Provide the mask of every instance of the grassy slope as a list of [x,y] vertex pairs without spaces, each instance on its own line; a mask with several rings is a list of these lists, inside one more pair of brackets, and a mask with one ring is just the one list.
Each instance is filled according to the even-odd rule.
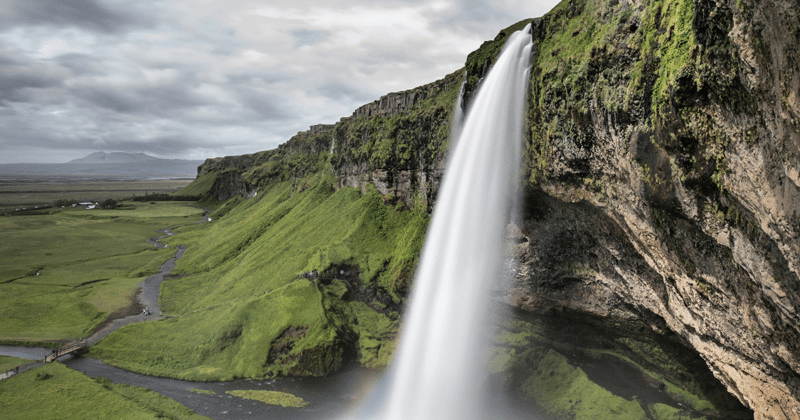
[[[515,363],[522,363],[528,366],[533,366],[532,373],[522,384],[522,389],[526,396],[548,412],[558,416],[564,416],[578,420],[623,419],[637,420],[646,418],[663,419],[687,419],[695,418],[690,412],[660,403],[646,405],[635,398],[631,400],[615,395],[589,379],[582,369],[571,365],[564,356],[551,349],[538,347],[524,352],[514,359]],[[697,410],[712,408],[708,402],[690,394],[684,394],[687,399],[691,398],[690,406]],[[668,382],[665,391],[676,395],[683,390]]]
[[[522,357],[536,366],[534,374],[523,383],[524,391],[529,397],[548,410],[556,414],[565,415],[573,414],[575,419],[597,420],[602,418],[625,419],[633,420],[646,418],[645,412],[638,402],[615,396],[608,391],[590,381],[581,369],[571,366],[563,356],[552,350],[533,349],[526,352]],[[565,401],[574,403],[567,405]]]
[[173,194],[180,196],[197,196],[207,194],[216,179],[217,174],[216,172],[210,172],[198,177],[188,185]]
[[4,372],[17,366],[19,366],[30,362],[29,360],[8,356],[0,355],[0,371]]
[[103,378],[93,379],[84,374],[68,368],[58,363],[53,363],[37,369],[26,372],[0,382],[0,412],[4,419],[15,420],[53,418],[66,419],[156,419],[160,418],[175,419],[206,419],[207,417],[198,415],[175,401],[160,395],[148,389],[113,383]]
[[147,238],[160,235],[157,230],[176,224],[196,222],[201,211],[174,203],[145,204],[139,204],[135,210],[62,210],[49,215],[0,217],[0,227],[4,240],[0,245],[0,255],[4,255],[0,263],[0,293],[6,300],[0,308],[0,339],[29,341],[73,339],[84,336],[110,312],[128,305],[137,285],[145,276],[157,272],[161,264],[174,254],[174,250],[157,249],[146,242]]
[[[427,215],[410,211],[398,211],[385,205],[380,194],[373,190],[365,194],[349,188],[333,192],[329,176],[317,174],[301,182],[279,184],[233,208],[226,216],[209,224],[187,227],[169,240],[173,244],[187,244],[189,248],[173,273],[185,275],[162,285],[162,311],[175,318],[161,322],[132,325],[118,331],[92,348],[92,354],[124,368],[147,373],[191,379],[228,379],[236,377],[259,377],[269,374],[324,374],[339,366],[350,347],[355,347],[360,361],[369,366],[385,365],[391,356],[397,325],[395,321],[362,302],[348,300],[348,285],[339,280],[324,284],[312,282],[296,275],[315,269],[321,271],[333,264],[358,265],[361,281],[370,287],[381,287],[390,294],[404,286],[415,265],[427,224]],[[286,337],[282,335],[289,327],[308,328],[300,337]],[[279,344],[286,350],[270,359],[270,348]]]
[[[698,358],[676,344],[663,345],[663,338],[657,333],[643,329],[634,322],[629,325],[617,322],[606,325],[593,323],[585,324],[551,318],[534,316],[526,321],[519,319],[506,321],[496,336],[490,359],[493,373],[502,375],[534,405],[558,418],[593,419],[689,419],[699,412],[712,416],[735,419],[752,418],[752,414],[745,409],[704,369],[697,367]],[[587,376],[581,367],[572,365],[565,355],[581,355],[578,359],[592,359],[631,367],[645,378],[643,387],[656,387],[659,379],[664,381],[664,392],[674,400],[681,402],[695,413],[662,404],[646,403],[637,397],[626,399],[607,390]]]

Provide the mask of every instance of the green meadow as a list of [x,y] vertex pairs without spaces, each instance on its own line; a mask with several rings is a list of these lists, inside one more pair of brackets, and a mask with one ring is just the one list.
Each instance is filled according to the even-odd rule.
[[22,359],[10,356],[0,355],[0,372],[4,372],[13,368],[31,362],[28,360]]
[[149,389],[121,384],[116,384],[105,378],[92,378],[82,373],[68,368],[57,362],[16,375],[0,382],[0,411],[2,418],[10,420],[34,420],[55,418],[64,419],[157,419],[192,420],[207,419],[180,404]]
[[5,302],[0,307],[0,340],[7,342],[34,342],[68,340],[84,337],[111,312],[128,306],[137,289],[136,285],[150,275],[158,272],[160,265],[174,255],[175,249],[157,248],[145,241],[149,238],[160,236],[159,229],[200,221],[203,210],[175,202],[162,203],[141,203],[129,204],[114,210],[88,210],[81,208],[52,209],[36,215],[12,215],[0,217],[0,234],[4,239],[0,244],[0,294]]
[[[162,376],[201,380],[252,378],[274,375],[324,375],[338,368],[346,358],[355,358],[368,367],[385,367],[391,359],[399,323],[396,308],[412,274],[429,221],[426,213],[388,205],[374,187],[365,193],[348,187],[334,192],[330,175],[317,174],[299,182],[276,183],[254,198],[237,202],[224,216],[209,223],[178,228],[176,235],[166,240],[170,245],[187,244],[188,249],[178,262],[173,277],[162,285],[160,308],[170,319],[126,326],[91,348],[89,355],[129,370]],[[358,275],[313,280],[303,277],[301,273],[343,266],[357,268]],[[380,290],[384,300],[357,297],[365,288]]]

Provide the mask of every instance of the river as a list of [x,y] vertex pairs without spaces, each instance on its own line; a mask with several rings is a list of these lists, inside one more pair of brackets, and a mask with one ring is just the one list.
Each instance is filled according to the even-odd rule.
[[[323,419],[335,418],[337,413],[342,413],[350,407],[366,386],[370,385],[378,376],[377,372],[358,366],[351,366],[325,378],[299,377],[283,377],[271,380],[239,380],[223,382],[197,382],[155,377],[131,372],[108,365],[98,360],[88,358],[67,356],[68,360],[62,361],[65,365],[93,377],[105,377],[116,383],[122,383],[151,389],[180,403],[200,414],[215,419],[284,419],[288,420]],[[304,408],[286,408],[262,403],[233,396],[225,393],[233,390],[265,390],[286,392],[302,398],[310,404]],[[215,394],[195,392],[196,390],[210,391]]]
[[[116,383],[122,383],[151,389],[182,404],[200,414],[213,419],[328,419],[346,411],[360,395],[365,395],[364,389],[375,383],[381,373],[355,365],[349,366],[326,378],[298,377],[284,377],[268,380],[241,380],[222,382],[196,382],[150,376],[131,372],[108,365],[99,360],[77,356],[67,355],[57,359],[64,365],[93,377],[104,377]],[[162,264],[159,273],[148,277],[139,284],[140,292],[138,296],[140,303],[150,310],[150,315],[140,314],[114,320],[85,340],[91,345],[104,338],[120,327],[133,323],[157,319],[161,316],[158,301],[160,286],[166,276],[174,269],[176,261],[182,257],[186,247],[179,246],[174,257]],[[233,396],[225,393],[234,390],[265,390],[286,392],[302,398],[310,404],[304,408],[286,408]],[[0,346],[0,355],[7,355],[29,360],[40,360],[53,349],[43,347]],[[159,231],[165,235],[146,240],[157,247],[168,247],[158,240],[172,235],[173,226]],[[207,208],[202,222],[209,221]]]

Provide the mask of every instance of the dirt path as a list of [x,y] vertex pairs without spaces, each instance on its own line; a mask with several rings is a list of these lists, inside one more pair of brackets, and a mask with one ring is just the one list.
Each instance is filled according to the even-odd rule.
[[160,272],[149,277],[139,284],[140,290],[137,305],[131,307],[137,309],[146,307],[149,312],[149,316],[139,310],[136,314],[110,320],[110,322],[106,322],[89,337],[86,340],[88,346],[93,345],[121,327],[127,325],[134,323],[159,319],[164,318],[161,314],[158,302],[160,290],[160,286],[166,276],[174,269],[177,259],[181,258],[187,247],[180,245],[174,257],[162,264]]
[[[185,245],[179,245],[174,256],[161,265],[159,273],[153,275],[142,281],[138,286],[140,290],[130,306],[109,315],[102,323],[97,326],[91,336],[86,339],[87,346],[91,346],[109,335],[114,331],[126,325],[134,323],[155,320],[163,318],[158,301],[160,293],[160,287],[165,278],[175,267],[177,260],[182,257],[186,249]],[[170,247],[166,244],[159,242],[159,240],[173,235],[172,229],[185,225],[175,225],[158,231],[165,234],[164,235],[147,239],[147,242],[157,247],[165,248]],[[198,224],[210,221],[208,215],[211,210],[203,208],[205,212],[202,217],[202,221],[192,224]],[[149,310],[149,315],[144,313],[143,309]]]

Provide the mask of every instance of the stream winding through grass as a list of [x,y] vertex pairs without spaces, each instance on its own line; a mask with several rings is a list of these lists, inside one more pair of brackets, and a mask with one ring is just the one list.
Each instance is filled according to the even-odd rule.
[[[355,365],[349,366],[334,374],[324,378],[298,377],[285,377],[269,380],[239,380],[223,382],[197,382],[151,376],[132,372],[108,365],[99,360],[79,356],[67,355],[57,359],[64,365],[93,377],[104,377],[114,382],[147,388],[176,401],[199,414],[215,419],[283,419],[290,420],[331,418],[331,413],[341,412],[349,407],[357,397],[363,393],[363,387],[374,383],[378,372]],[[150,310],[150,316],[142,313],[112,320],[86,339],[89,345],[93,345],[123,326],[138,322],[153,321],[162,318],[158,302],[161,284],[165,278],[175,267],[176,261],[183,256],[187,247],[180,245],[172,258],[162,264],[158,273],[148,277],[139,284],[140,291],[138,295],[139,303]],[[230,395],[225,392],[234,390],[262,390],[286,392],[302,398],[311,404],[304,408],[287,408],[267,404]],[[7,355],[34,361],[42,359],[51,349],[43,347],[0,346],[0,355]],[[171,230],[178,226],[171,226],[158,231],[164,235],[147,239],[148,243],[160,248],[170,247],[159,241],[174,234]],[[208,222],[210,210],[205,209],[201,223]]]

